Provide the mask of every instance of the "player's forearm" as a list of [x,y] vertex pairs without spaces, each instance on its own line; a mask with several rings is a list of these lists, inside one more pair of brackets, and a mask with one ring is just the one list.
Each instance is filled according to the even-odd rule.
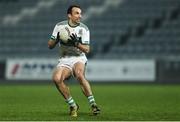
[[77,47],[78,48],[82,51],[87,54],[90,52],[90,46],[88,45],[84,45],[79,43]]
[[49,49],[53,49],[56,45],[58,42],[59,41],[55,41],[50,39],[48,42],[48,47]]

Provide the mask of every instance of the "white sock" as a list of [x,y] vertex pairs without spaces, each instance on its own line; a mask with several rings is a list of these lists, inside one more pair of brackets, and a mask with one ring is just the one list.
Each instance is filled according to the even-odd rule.
[[95,101],[94,97],[95,96],[91,95],[87,97],[90,105],[92,106],[92,105],[96,104]]
[[76,104],[73,98],[71,97],[69,98],[65,101],[69,104],[68,105],[73,107],[77,105]]

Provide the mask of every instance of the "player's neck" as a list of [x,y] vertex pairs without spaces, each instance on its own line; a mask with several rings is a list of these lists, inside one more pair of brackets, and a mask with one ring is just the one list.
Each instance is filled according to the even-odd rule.
[[74,23],[70,20],[68,20],[68,23],[70,27],[75,27],[79,25],[79,23]]

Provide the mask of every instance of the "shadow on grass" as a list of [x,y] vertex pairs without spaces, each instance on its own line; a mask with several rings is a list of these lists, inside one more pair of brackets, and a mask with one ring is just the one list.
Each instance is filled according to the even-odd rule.
[[59,120],[74,121],[80,121],[91,120],[89,121],[94,120],[105,120],[107,119],[103,119],[101,115],[99,115],[95,116],[87,112],[78,112],[78,117],[72,117],[68,114],[70,113],[64,112],[60,112],[62,113],[54,113],[55,116],[58,116],[53,119],[54,120]]

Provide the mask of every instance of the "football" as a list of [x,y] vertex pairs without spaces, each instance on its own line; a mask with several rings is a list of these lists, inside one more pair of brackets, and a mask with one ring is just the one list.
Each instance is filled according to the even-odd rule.
[[69,42],[68,41],[69,38],[70,40],[70,30],[66,27],[61,29],[60,28],[59,35],[60,40],[61,40],[65,43]]

